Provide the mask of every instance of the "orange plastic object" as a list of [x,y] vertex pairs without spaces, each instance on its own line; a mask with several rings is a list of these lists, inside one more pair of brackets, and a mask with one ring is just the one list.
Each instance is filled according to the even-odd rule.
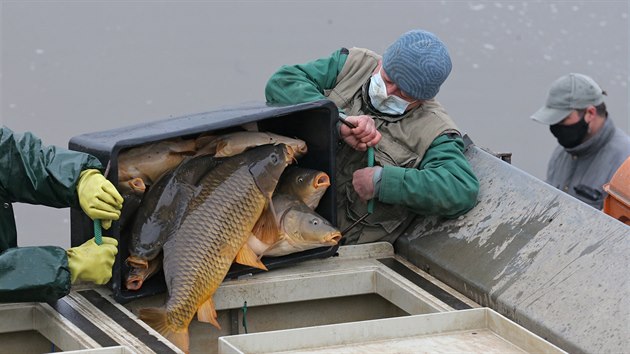
[[630,156],[619,168],[613,176],[610,182],[604,185],[603,188],[608,194],[604,201],[603,212],[623,222],[628,225],[630,225]]

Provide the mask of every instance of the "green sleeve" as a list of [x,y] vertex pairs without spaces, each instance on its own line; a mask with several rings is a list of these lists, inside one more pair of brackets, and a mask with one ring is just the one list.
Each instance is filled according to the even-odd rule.
[[0,202],[5,203],[5,207],[0,213],[0,260],[0,302],[37,302],[52,301],[64,296],[70,291],[71,283],[66,252],[63,248],[50,246],[32,247],[17,247],[15,228],[11,203],[22,202],[57,207],[79,207],[76,185],[82,170],[94,168],[102,169],[100,162],[91,155],[52,146],[44,146],[39,138],[31,133],[15,134],[9,128],[2,126],[0,133]]
[[425,154],[418,169],[414,169],[391,166],[384,166],[378,198],[381,202],[404,205],[420,215],[437,215],[454,218],[465,213],[475,206],[479,188],[479,182],[464,154],[464,142],[460,137],[452,138],[446,135],[442,135],[434,140]]
[[29,132],[22,134],[15,134],[9,129],[3,126],[0,138],[0,153],[3,157],[0,161],[0,195],[4,202],[20,202],[43,205],[60,208],[65,207],[79,207],[76,185],[82,170],[95,168],[102,169],[101,163],[91,155],[54,146],[44,146],[39,138]]
[[277,104],[295,104],[325,99],[324,90],[332,89],[336,83],[337,76],[343,67],[347,58],[348,53],[347,49],[343,48],[334,52],[331,56],[315,60],[304,64],[292,65],[284,65],[268,80],[265,91],[266,99],[268,103]]
[[0,303],[5,302],[47,302],[56,300],[68,294],[71,287],[71,278],[65,250],[59,247],[51,246],[43,246],[39,247],[30,247],[12,248],[0,253]]

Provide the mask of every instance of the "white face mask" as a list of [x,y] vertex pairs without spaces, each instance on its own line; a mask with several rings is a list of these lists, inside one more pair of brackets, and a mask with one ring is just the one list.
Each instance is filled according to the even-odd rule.
[[407,101],[395,95],[388,95],[386,85],[382,78],[380,70],[377,74],[372,76],[369,88],[369,97],[374,108],[383,113],[394,115],[400,115],[404,113],[410,103]]

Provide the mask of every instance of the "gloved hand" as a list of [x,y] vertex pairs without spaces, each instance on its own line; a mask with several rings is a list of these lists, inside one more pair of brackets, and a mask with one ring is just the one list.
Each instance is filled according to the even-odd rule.
[[89,240],[77,247],[70,248],[66,251],[68,259],[69,268],[71,273],[71,280],[73,284],[77,280],[93,282],[100,285],[107,283],[112,276],[112,268],[116,255],[118,251],[117,247],[118,243],[116,239],[109,237],[102,237],[102,244],[98,246],[93,238]]
[[112,220],[118,220],[120,216],[123,201],[122,197],[110,181],[108,181],[97,169],[90,169],[81,172],[79,181],[77,184],[77,189],[80,205],[83,210],[92,220],[101,219],[103,228],[108,230],[111,226]]

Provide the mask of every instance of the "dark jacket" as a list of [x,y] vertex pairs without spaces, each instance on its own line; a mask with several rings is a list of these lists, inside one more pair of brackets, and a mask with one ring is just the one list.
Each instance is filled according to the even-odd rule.
[[[0,131],[0,302],[10,302],[51,301],[66,295],[70,288],[70,275],[65,249],[53,246],[29,247],[17,248],[17,236],[12,203],[17,202],[43,205],[58,208],[69,207],[80,208],[76,188],[81,171],[87,169],[102,169],[101,163],[91,155],[52,146],[42,146],[41,140],[29,132],[20,135],[15,133],[3,125]],[[41,240],[45,243],[45,234]]]

